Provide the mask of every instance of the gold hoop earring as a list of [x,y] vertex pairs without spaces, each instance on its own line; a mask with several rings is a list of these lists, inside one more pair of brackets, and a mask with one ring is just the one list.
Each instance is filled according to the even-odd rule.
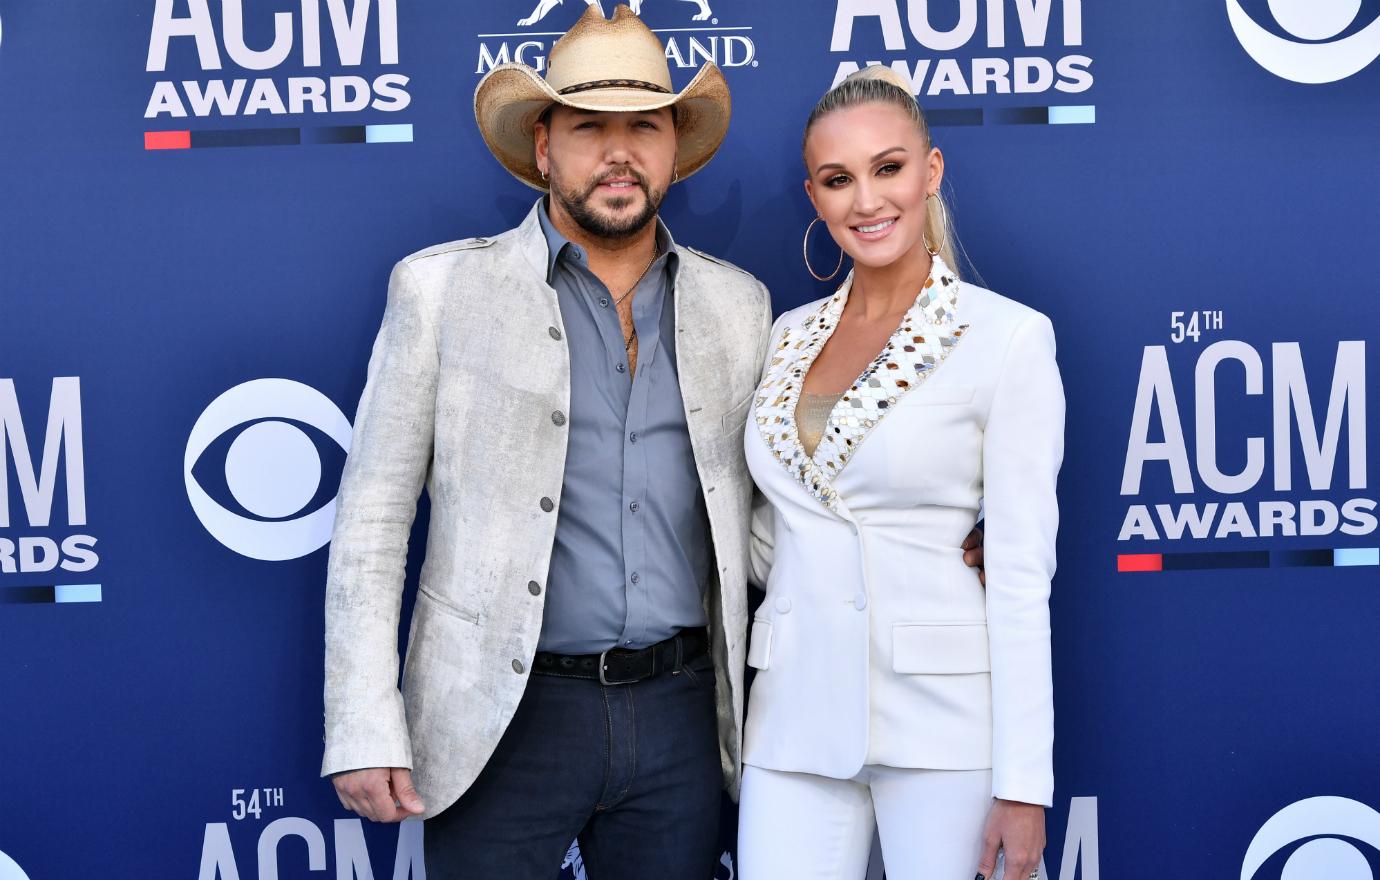
[[820,221],[822,217],[818,216],[810,222],[806,229],[802,249],[804,261],[810,274],[817,280],[822,281],[827,281],[833,279],[841,269],[844,257],[844,253],[842,249],[840,251],[839,260],[834,272],[827,276],[821,276],[814,271],[810,263],[808,255],[808,242],[810,232],[815,223]]
[[933,248],[922,232],[922,236],[927,252],[933,257],[940,257],[944,240],[948,239],[949,225],[949,219],[947,207],[942,199],[937,192],[928,195],[927,199],[934,199],[940,206],[940,211],[942,218],[943,234],[938,248]]

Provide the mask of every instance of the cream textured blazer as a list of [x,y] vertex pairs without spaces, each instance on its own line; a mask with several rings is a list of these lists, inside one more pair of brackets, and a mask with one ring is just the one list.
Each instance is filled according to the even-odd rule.
[[[451,242],[415,253],[398,263],[391,276],[384,318],[372,352],[337,501],[325,599],[325,744],[322,775],[371,767],[410,767],[430,818],[456,801],[478,776],[509,723],[527,684],[539,636],[566,457],[570,389],[569,355],[555,290],[546,284],[547,246],[534,209],[518,228],[494,237]],[[747,606],[745,587],[752,489],[740,441],[769,337],[771,311],[767,290],[746,272],[682,246],[674,300],[678,372],[694,456],[705,497],[716,564],[706,607],[716,665],[721,758],[727,787],[737,797]],[[399,688],[398,634],[409,533],[424,484],[431,500],[429,531]]]
[[[834,328],[849,295],[851,276],[834,296],[784,314],[773,327],[771,351],[744,435],[748,466],[768,505],[759,505],[753,528],[753,574],[767,594],[752,623],[748,664],[756,668],[745,732],[745,764],[850,779],[866,764],[935,769],[993,769],[994,797],[1051,806],[1053,720],[1048,597],[1055,566],[1056,480],[1063,452],[1064,402],[1051,324],[1044,315],[983,288],[961,283],[938,258],[925,288],[879,357],[837,404],[813,457],[803,455],[793,415],[805,375]],[[961,544],[981,513],[985,511],[986,590],[962,559]]]

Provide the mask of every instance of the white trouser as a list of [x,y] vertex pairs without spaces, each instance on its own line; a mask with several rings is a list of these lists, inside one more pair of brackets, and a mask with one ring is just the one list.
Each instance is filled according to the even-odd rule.
[[991,770],[929,770],[866,766],[855,778],[844,780],[810,774],[771,770],[745,765],[740,798],[739,860],[741,880],[862,880],[866,874],[875,829],[879,833],[888,880],[972,880],[977,871],[985,820],[992,805]]

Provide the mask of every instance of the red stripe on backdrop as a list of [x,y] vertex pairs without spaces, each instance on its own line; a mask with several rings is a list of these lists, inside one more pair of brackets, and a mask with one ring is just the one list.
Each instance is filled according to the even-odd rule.
[[190,149],[190,131],[164,131],[162,132],[145,132],[144,139],[145,150],[178,149]]
[[1163,559],[1162,554],[1122,554],[1117,556],[1117,571],[1122,572],[1157,572],[1163,570]]

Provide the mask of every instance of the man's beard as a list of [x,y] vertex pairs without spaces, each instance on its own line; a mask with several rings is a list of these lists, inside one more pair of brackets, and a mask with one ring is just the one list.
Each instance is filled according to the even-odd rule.
[[[665,194],[664,190],[655,190],[651,188],[645,176],[629,168],[609,172],[604,172],[580,189],[568,189],[560,185],[555,175],[551,176],[551,194],[584,231],[597,238],[609,240],[628,238],[640,232],[655,218]],[[614,177],[632,177],[645,197],[643,209],[632,217],[620,220],[608,218],[597,211],[589,202],[601,182]],[[608,201],[609,208],[619,211],[631,203],[631,198],[619,196]]]

